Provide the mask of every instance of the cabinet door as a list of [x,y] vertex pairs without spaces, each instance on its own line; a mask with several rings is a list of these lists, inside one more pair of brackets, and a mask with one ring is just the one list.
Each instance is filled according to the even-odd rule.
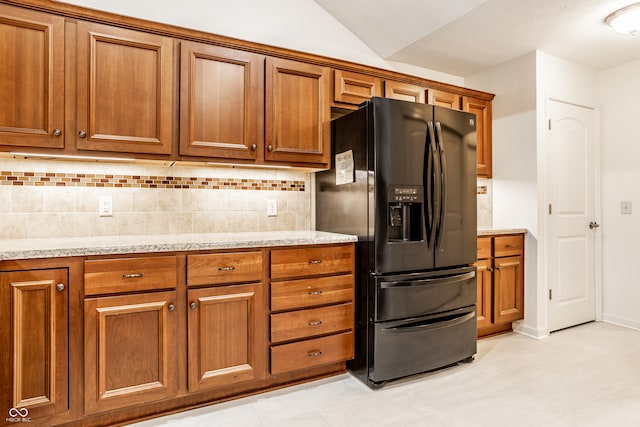
[[[38,418],[66,412],[68,408],[68,274],[67,269],[48,269],[44,270],[5,272],[0,273],[0,356],[0,412],[2,416]],[[18,411],[10,411],[13,407]]]
[[262,156],[263,144],[260,115],[262,115],[263,95],[264,57],[252,53],[205,44],[183,41],[181,45],[180,110],[180,154],[215,158],[252,159]]
[[476,153],[477,155],[477,172],[478,176],[491,178],[492,174],[492,125],[491,102],[489,101],[464,96],[462,99],[463,105],[463,110],[472,113],[476,114],[476,123],[477,145]]
[[461,95],[453,93],[439,90],[428,89],[428,103],[434,105],[456,110],[461,110]]
[[486,259],[477,261],[477,313],[478,329],[492,325],[493,295],[493,290],[491,260],[489,259]]
[[170,154],[172,147],[172,120],[175,109],[173,99],[173,40],[166,37],[86,22],[78,22],[77,55],[78,66],[77,99],[77,148],[89,150],[136,153]]
[[224,386],[246,381],[264,378],[266,370],[266,321],[262,289],[262,284],[253,284],[224,286],[212,288],[192,289],[188,291],[189,310],[188,319],[188,350],[189,360],[188,365],[189,391],[195,391]]
[[0,5],[0,83],[0,145],[33,147],[64,148],[64,140],[62,133],[64,126],[64,18],[38,12]]
[[495,294],[494,307],[494,321],[496,324],[515,321],[524,317],[523,261],[523,256],[511,256],[513,257],[495,258],[494,262],[495,269],[494,274],[494,290]]
[[177,390],[177,315],[175,307],[176,295],[175,291],[85,299],[84,307],[85,349],[85,411],[95,412],[129,406],[173,396]]
[[384,97],[389,98],[403,100],[412,102],[425,103],[425,96],[426,88],[416,85],[388,80],[385,80],[385,86]]
[[358,73],[335,69],[334,72],[334,101],[343,103],[359,105],[373,97],[382,95],[382,80],[379,78]]
[[297,163],[310,163],[327,166],[330,162],[330,68],[278,58],[266,58],[266,83],[265,138],[266,153],[264,158],[268,161],[281,161]]

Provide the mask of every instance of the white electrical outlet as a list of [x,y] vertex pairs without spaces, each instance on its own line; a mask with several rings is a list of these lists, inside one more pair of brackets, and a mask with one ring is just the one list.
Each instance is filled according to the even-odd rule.
[[112,197],[110,196],[101,196],[99,199],[99,205],[98,209],[99,213],[99,216],[104,217],[113,216],[113,208]]
[[632,214],[632,202],[630,201],[621,201],[621,214],[626,215]]
[[268,200],[267,209],[267,215],[271,217],[274,217],[278,215],[277,206],[277,200],[271,199]]

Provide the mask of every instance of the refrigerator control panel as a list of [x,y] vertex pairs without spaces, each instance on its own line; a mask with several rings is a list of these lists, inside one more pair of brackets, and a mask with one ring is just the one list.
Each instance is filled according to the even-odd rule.
[[397,185],[389,185],[389,202],[421,203],[423,202],[423,186]]

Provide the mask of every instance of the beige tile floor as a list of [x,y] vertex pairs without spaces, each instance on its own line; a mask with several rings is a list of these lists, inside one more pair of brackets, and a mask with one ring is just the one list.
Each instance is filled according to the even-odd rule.
[[390,383],[381,389],[373,391],[348,374],[289,388],[134,424],[138,427],[162,426],[273,427],[365,427],[392,426],[406,427],[457,426],[543,426],[554,427],[577,426],[640,426],[640,332],[599,321],[554,333],[541,341],[513,333],[479,341],[477,358],[471,363]]

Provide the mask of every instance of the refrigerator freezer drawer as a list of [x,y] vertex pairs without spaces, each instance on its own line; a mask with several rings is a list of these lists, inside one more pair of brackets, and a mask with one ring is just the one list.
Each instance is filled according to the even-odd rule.
[[376,278],[375,321],[397,320],[439,313],[476,304],[477,294],[476,267],[466,267],[452,270],[427,274],[414,274],[387,276]]
[[369,367],[368,377],[371,383],[382,383],[386,381],[441,368],[472,357],[477,352],[476,337],[477,330],[475,306],[453,311],[440,316],[429,316],[397,322],[382,322],[373,325],[374,331],[373,353],[373,362]]

